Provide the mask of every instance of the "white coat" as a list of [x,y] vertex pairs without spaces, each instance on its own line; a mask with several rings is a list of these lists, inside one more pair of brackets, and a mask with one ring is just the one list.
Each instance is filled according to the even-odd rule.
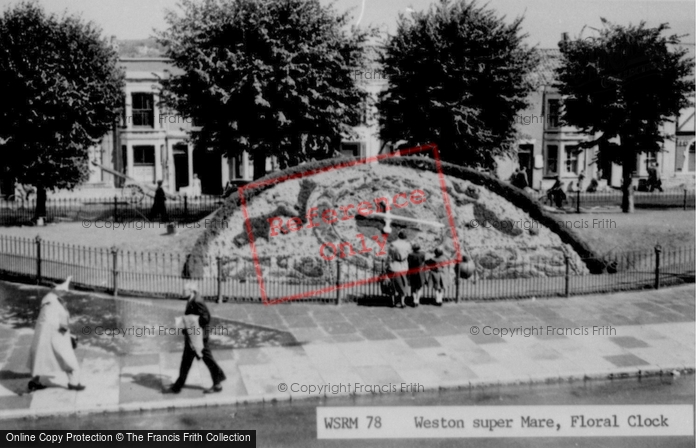
[[[54,376],[60,372],[71,372],[79,370],[79,364],[71,343],[71,334],[68,329],[69,321],[69,314],[54,292],[50,292],[42,299],[40,313],[36,324],[34,336],[30,350],[28,366],[31,371],[32,376]],[[67,330],[61,333],[62,328]]]

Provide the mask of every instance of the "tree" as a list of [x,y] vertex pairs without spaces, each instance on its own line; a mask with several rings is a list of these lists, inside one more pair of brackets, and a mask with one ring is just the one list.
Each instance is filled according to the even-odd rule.
[[371,34],[358,28],[344,29],[350,19],[347,13],[339,15],[330,6],[322,7],[318,0],[205,0],[201,2],[183,0],[180,5],[182,16],[173,11],[167,13],[168,30],[159,34],[159,42],[167,48],[166,55],[184,72],[163,81],[163,101],[201,127],[192,134],[195,147],[213,149],[232,158],[246,151],[253,156],[255,179],[265,175],[265,161],[268,156],[277,156],[283,168],[317,157],[326,157],[339,148],[342,137],[351,133],[351,126],[359,121],[367,94],[353,79],[353,70],[362,65],[365,57],[363,45]]
[[120,113],[122,102],[123,75],[118,68],[118,56],[92,23],[83,23],[79,17],[48,15],[35,3],[23,3],[5,10],[0,20],[0,85],[4,93],[0,106],[0,139],[6,142],[0,147],[3,162],[19,183],[34,185],[37,189],[36,217],[44,216],[47,190],[60,189],[71,189],[87,179],[89,172],[89,148],[97,143],[112,127]]
[[669,27],[665,24],[649,29],[643,22],[638,25],[619,26],[602,19],[603,26],[595,37],[560,41],[559,46],[563,56],[562,64],[557,70],[557,87],[565,97],[564,121],[596,137],[580,145],[584,148],[598,146],[597,162],[601,168],[614,162],[622,166],[623,212],[634,212],[632,177],[636,167],[637,155],[645,153],[655,154],[661,150],[664,138],[662,126],[664,122],[672,122],[682,109],[690,105],[688,96],[693,92],[693,62],[686,58],[687,50],[679,48],[680,36],[663,34]]
[[400,15],[397,32],[387,40],[384,53],[381,59],[389,87],[380,96],[378,107],[380,115],[380,136],[382,140],[396,144],[403,142],[414,145],[432,142],[437,144],[442,158],[453,163],[493,170],[498,156],[512,155],[511,143],[516,139],[515,115],[527,106],[527,96],[533,89],[527,78],[536,65],[534,50],[526,47],[521,29],[522,16],[509,25],[492,10],[480,6],[475,2],[442,0],[425,12],[413,12],[410,16]]

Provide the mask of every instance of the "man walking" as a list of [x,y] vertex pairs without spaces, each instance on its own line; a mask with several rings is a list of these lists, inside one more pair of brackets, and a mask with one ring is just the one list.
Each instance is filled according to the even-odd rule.
[[[199,316],[199,325],[200,329],[203,333],[203,348],[201,351],[202,359],[209,370],[212,378],[213,384],[211,388],[204,391],[204,393],[210,393],[221,392],[222,388],[221,384],[226,378],[224,373],[214,359],[208,344],[210,315],[208,308],[200,296],[197,287],[195,283],[190,282],[185,285],[185,291],[187,302],[185,311],[185,315],[195,315]],[[187,376],[193,361],[197,354],[189,339],[186,331],[185,334],[185,345],[181,363],[179,376],[177,380],[168,390],[171,393],[179,393],[186,382]]]

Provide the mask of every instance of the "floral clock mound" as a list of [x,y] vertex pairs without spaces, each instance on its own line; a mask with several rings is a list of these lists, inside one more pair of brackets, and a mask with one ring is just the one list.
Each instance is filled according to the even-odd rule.
[[[417,190],[423,192],[422,201],[409,202],[402,208],[392,207],[391,231],[385,244],[393,242],[401,229],[429,255],[439,246],[451,260],[456,256],[447,209],[433,160],[414,158],[390,158],[383,163],[359,164],[346,168],[321,171],[312,175],[286,181],[253,191],[246,200],[253,238],[264,278],[291,283],[333,284],[336,280],[338,263],[350,265],[349,269],[341,269],[341,283],[376,276],[387,254],[382,250],[384,217],[356,215],[351,219],[337,219],[333,224],[325,224],[321,215],[324,210],[336,210],[340,218],[342,208],[353,203],[355,213],[361,202],[366,201],[373,205],[378,197],[391,198],[398,194],[410,195]],[[570,273],[585,273],[599,268],[588,259],[593,255],[586,243],[579,241],[573,233],[560,226],[525,195],[492,177],[469,169],[444,164],[446,190],[462,254],[473,258],[478,278],[503,278],[561,276],[565,270],[565,258],[569,257]],[[234,194],[214,218],[226,223],[207,230],[200,238],[185,267],[185,274],[192,277],[215,276],[218,266],[208,261],[221,256],[225,275],[243,281],[257,278],[252,263],[250,240],[238,197]],[[294,218],[302,225],[295,232],[285,229],[286,222]],[[309,170],[309,165],[292,168],[300,173]],[[324,246],[340,248],[340,252],[324,251]],[[316,168],[333,165],[332,161],[322,161]]]

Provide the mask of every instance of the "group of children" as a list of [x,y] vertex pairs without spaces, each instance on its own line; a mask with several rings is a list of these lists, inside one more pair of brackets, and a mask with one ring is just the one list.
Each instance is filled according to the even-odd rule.
[[[391,243],[389,247],[387,272],[389,280],[390,294],[392,298],[392,306],[406,307],[405,298],[411,296],[413,308],[419,306],[423,291],[425,287],[432,287],[435,291],[435,302],[437,306],[442,306],[446,283],[446,267],[441,265],[447,260],[441,248],[435,248],[433,257],[426,260],[426,254],[421,251],[420,245],[416,243],[410,244],[404,231],[400,231],[397,240]],[[420,269],[425,267],[429,269]]]

